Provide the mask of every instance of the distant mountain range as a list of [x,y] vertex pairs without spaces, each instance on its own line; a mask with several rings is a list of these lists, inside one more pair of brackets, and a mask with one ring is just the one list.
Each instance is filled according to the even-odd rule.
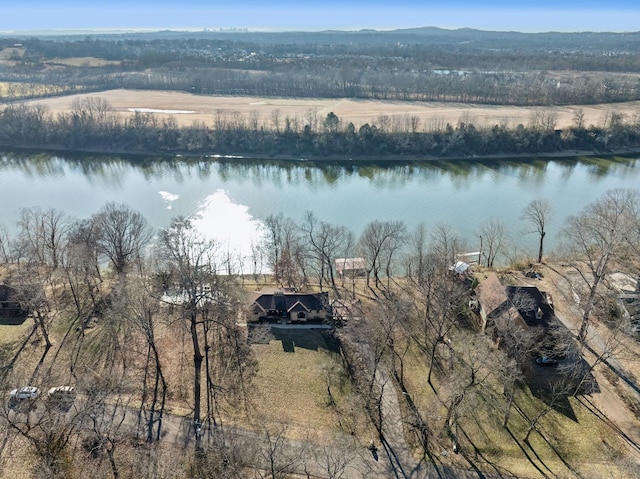
[[14,38],[37,37],[41,38],[70,40],[77,36],[121,39],[125,38],[150,40],[166,38],[225,39],[266,45],[281,44],[353,44],[410,46],[415,45],[430,45],[436,47],[447,45],[455,45],[457,49],[484,50],[490,49],[546,52],[563,50],[578,51],[608,52],[610,51],[632,53],[640,51],[640,32],[617,33],[613,32],[561,32],[527,33],[512,31],[488,31],[469,28],[449,29],[429,26],[425,27],[389,30],[362,29],[357,31],[337,30],[315,31],[252,31],[241,29],[207,30],[55,30],[0,32],[0,36]]

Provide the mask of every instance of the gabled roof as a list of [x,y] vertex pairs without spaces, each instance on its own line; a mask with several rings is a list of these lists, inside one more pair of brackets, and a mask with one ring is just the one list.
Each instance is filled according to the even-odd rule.
[[478,301],[487,316],[488,317],[499,310],[508,300],[504,287],[495,273],[490,273],[485,280],[478,285],[477,290]]
[[300,311],[308,312],[311,310],[305,306],[302,302],[298,301],[295,304],[288,308],[287,312],[302,312]]
[[328,292],[316,293],[274,293],[260,294],[254,301],[254,311],[261,311],[265,312],[271,310],[292,312],[329,309]]
[[503,286],[495,273],[491,273],[477,288],[478,300],[488,318],[505,317],[514,319],[518,317],[529,327],[548,327],[554,317],[554,312],[546,297],[538,288],[531,286]]
[[507,286],[506,289],[507,296],[520,315],[529,327],[548,327],[550,322],[554,316],[553,308],[549,304],[547,299],[537,287],[529,286]]

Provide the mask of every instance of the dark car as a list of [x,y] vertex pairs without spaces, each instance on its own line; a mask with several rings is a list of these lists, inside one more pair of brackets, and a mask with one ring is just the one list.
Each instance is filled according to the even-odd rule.
[[533,271],[527,271],[525,274],[526,277],[530,278],[539,279],[539,280],[543,278],[544,277],[542,273],[537,272]]
[[543,366],[555,366],[558,364],[558,360],[552,357],[548,356],[537,356],[535,360],[536,364]]

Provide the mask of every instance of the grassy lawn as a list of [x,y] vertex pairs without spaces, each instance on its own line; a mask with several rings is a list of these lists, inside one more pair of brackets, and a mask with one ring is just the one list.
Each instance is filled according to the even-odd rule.
[[33,320],[28,318],[23,321],[21,320],[12,320],[8,318],[6,319],[0,319],[0,344],[8,344],[18,342],[25,338],[25,336],[29,334],[33,327]]
[[[259,364],[259,369],[253,383],[255,390],[255,414],[264,424],[282,424],[287,426],[287,436],[303,439],[311,435],[315,440],[329,440],[340,427],[338,414],[336,408],[345,408],[351,393],[351,387],[344,373],[340,355],[327,337],[319,330],[274,330],[272,339],[266,344],[253,344],[253,348]],[[331,386],[331,391],[336,407],[331,404],[327,389],[328,379]]]
[[22,346],[21,359],[8,371],[3,385],[7,390],[24,385],[23,382],[25,377],[29,377],[30,368],[34,365],[38,358],[41,350],[36,340],[37,336],[33,334],[28,342],[24,342],[29,336],[33,329],[33,320],[28,318],[23,321],[9,318],[3,318],[0,322],[0,366],[7,366]]
[[[517,391],[507,429],[502,427],[506,401],[502,391],[502,386],[492,379],[486,384],[467,393],[459,411],[459,426],[458,433],[462,446],[476,465],[487,472],[494,472],[522,477],[539,477],[543,474],[560,477],[602,477],[605,473],[612,477],[624,477],[629,455],[622,438],[605,422],[585,407],[586,399],[569,398],[551,409],[526,386]],[[427,366],[416,350],[410,350],[404,360],[404,382],[414,402],[425,419],[431,432],[430,440],[432,452],[437,454],[444,450],[451,451],[451,441],[446,437],[445,428],[446,408],[442,403],[448,399],[447,387],[450,380],[437,374],[432,377],[437,395],[427,382]],[[540,432],[532,431],[528,444],[523,441],[532,419],[545,409],[549,410],[539,420],[537,427]],[[444,463],[451,461],[455,455],[437,457]]]

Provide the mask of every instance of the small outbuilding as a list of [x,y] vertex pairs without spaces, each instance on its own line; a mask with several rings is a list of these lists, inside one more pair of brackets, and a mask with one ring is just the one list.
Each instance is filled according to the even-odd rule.
[[456,274],[463,277],[468,275],[472,272],[470,264],[463,261],[457,261],[453,265],[449,267],[449,271],[451,271]]
[[367,267],[365,259],[360,257],[353,258],[336,258],[335,260],[336,270],[339,276],[343,277],[362,276],[366,275],[366,271]]

